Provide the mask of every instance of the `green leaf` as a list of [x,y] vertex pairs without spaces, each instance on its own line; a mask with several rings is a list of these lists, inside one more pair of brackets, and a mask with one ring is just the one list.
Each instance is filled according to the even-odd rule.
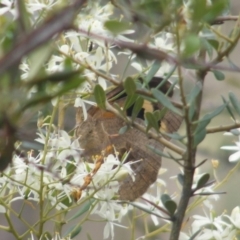
[[125,133],[129,128],[129,126],[128,125],[124,125],[126,126],[121,127],[119,131],[119,133],[120,135]]
[[184,178],[183,174],[178,174],[177,177],[179,182],[183,187],[184,185]]
[[191,91],[187,98],[187,101],[190,106],[189,109],[189,119],[191,120],[194,115],[196,109],[195,106],[195,101],[197,97],[202,90],[202,84],[199,82],[197,82]]
[[116,20],[109,20],[104,23],[105,28],[111,32],[115,35],[116,35],[129,29],[130,27],[130,23],[128,22],[120,22]]
[[149,214],[153,214],[153,215],[161,217],[160,215],[156,214],[156,212],[155,212],[150,209],[145,207],[145,205],[140,204],[142,203],[134,202],[130,202],[127,204],[129,204],[145,212]]
[[229,8],[229,1],[227,0],[216,0],[218,1],[214,1],[214,3],[210,6],[208,6],[208,8],[204,16],[204,20],[207,22],[212,22],[217,17],[220,15]]
[[106,95],[102,87],[99,84],[95,86],[94,91],[94,95],[97,105],[101,108],[105,110],[106,108],[105,104],[106,102]]
[[151,89],[151,91],[154,97],[164,106],[168,109],[180,116],[182,116],[181,112],[175,107],[173,105],[169,99],[169,98],[165,96],[162,92],[156,89]]
[[195,1],[192,1],[190,7],[189,5],[190,9],[188,10],[192,12],[192,17],[193,21],[197,22],[202,20],[203,16],[206,14],[207,8],[206,1],[204,0],[199,0]]
[[161,196],[161,200],[163,204],[168,211],[171,216],[173,216],[175,212],[177,207],[176,203],[172,200],[168,194],[164,194]]
[[194,146],[196,146],[205,138],[206,134],[206,127],[214,117],[218,115],[225,109],[226,105],[227,104],[224,104],[220,106],[215,110],[211,113],[206,114],[203,118],[196,122],[194,123],[198,123],[197,127],[194,133]]
[[198,131],[198,133],[194,134],[194,147],[195,147],[204,140],[204,139],[206,135],[207,134],[206,129],[202,129],[201,131]]
[[191,104],[190,104],[188,116],[189,116],[189,120],[193,120],[192,119],[196,110],[196,107],[194,103],[196,103],[194,102]]
[[171,200],[170,196],[168,194],[164,194],[161,196],[161,200],[164,206],[165,206],[165,204],[166,202]]
[[93,240],[89,233],[87,233],[87,239],[89,240]]
[[214,75],[217,80],[221,81],[225,79],[225,75],[221,72],[216,70],[210,70],[212,71]]
[[72,239],[78,235],[81,231],[82,230],[82,226],[79,226],[75,227],[77,226],[74,226],[70,227],[64,235],[66,236],[64,237],[69,236],[70,236],[71,240]]
[[[197,123],[202,124],[202,122],[204,127],[206,126],[205,123],[207,121],[211,121],[212,119],[213,118],[218,115],[225,109],[226,105],[227,104],[224,104],[220,106],[211,113],[209,113],[203,116],[203,118],[202,118],[198,121],[194,122]],[[198,129],[201,130],[202,130],[202,128]],[[198,132],[197,130],[194,132]]]
[[28,11],[27,10],[25,1],[20,1],[16,4],[18,4],[18,10],[20,14],[18,17],[19,18],[20,18],[22,31],[26,33],[28,33],[30,31],[31,27],[30,15]]
[[173,216],[177,208],[177,204],[172,200],[168,200],[170,201],[166,201],[165,206],[164,204],[165,207],[168,211],[171,217],[172,216]]
[[201,42],[199,36],[198,36],[194,34],[190,34],[188,35],[183,39],[184,47],[183,54],[185,57],[189,57],[191,56],[199,50],[201,46]]
[[126,114],[125,113],[119,105],[115,102],[114,102],[113,106],[114,106],[120,115],[125,119],[126,118]]
[[219,42],[217,40],[211,39],[209,39],[207,40],[210,45],[216,50],[218,50],[219,46]]
[[145,118],[147,121],[147,127],[146,131],[147,129],[147,133],[149,129],[154,128],[158,133],[159,129],[159,125],[158,122],[153,113],[147,112],[145,114]]
[[138,96],[138,97],[135,102],[133,107],[132,114],[131,116],[134,121],[135,119],[138,115],[143,106],[144,100],[142,97]]
[[176,132],[172,133],[164,133],[165,135],[172,139],[177,140],[182,140],[186,137],[184,136],[179,135],[177,132]]
[[168,111],[169,110],[165,107],[164,106],[161,110],[157,110],[153,112],[157,120],[159,121],[165,116]]
[[240,115],[240,104],[237,98],[234,94],[235,93],[230,92],[229,94],[229,98],[232,104],[238,115]]
[[138,95],[136,94],[132,94],[134,95],[127,95],[126,99],[124,103],[124,108],[122,109],[126,110],[132,106],[136,101],[136,100],[138,97]]
[[152,65],[145,78],[147,83],[149,83],[151,80],[155,75],[161,66],[161,63],[157,60],[155,60]]
[[159,149],[153,146],[150,145],[146,146],[156,154],[163,157],[172,159],[172,156],[170,156],[165,153]]
[[202,188],[203,188],[210,178],[210,174],[206,173],[202,175],[200,179],[199,179],[197,183],[196,190]]
[[211,44],[207,41],[208,40],[202,37],[200,38],[201,42],[202,48],[206,50],[210,58],[211,59],[212,59],[213,53],[213,48]]
[[236,120],[236,119],[229,105],[229,101],[228,103],[225,98],[222,96],[221,96],[223,101],[226,105],[227,110],[230,115],[231,115],[232,119]]
[[19,110],[19,113],[17,114],[20,114],[27,109],[38,105],[49,103],[49,101],[55,98],[64,94],[73,89],[75,89],[81,85],[85,80],[85,77],[84,79],[81,75],[79,76],[74,76],[66,81],[62,82],[61,86],[60,87],[57,92],[52,92],[38,91],[32,98],[28,99],[24,102]]
[[39,77],[39,71],[43,68],[45,63],[48,59],[50,56],[52,52],[52,44],[50,43],[45,44],[45,45],[38,48],[31,52],[31,53],[29,56],[29,63],[30,67],[29,70],[28,79],[33,79],[31,78]]
[[197,82],[189,94],[187,98],[187,102],[190,104],[193,104],[191,103],[196,101],[195,100],[199,94],[202,90],[202,86],[201,82]]
[[81,205],[81,207],[72,217],[68,219],[68,222],[80,217],[82,215],[89,210],[95,201],[94,199],[91,199],[85,203],[83,204],[85,205]]
[[124,88],[126,92],[128,95],[132,95],[135,94],[136,90],[136,84],[133,78],[129,77],[128,76],[124,82]]

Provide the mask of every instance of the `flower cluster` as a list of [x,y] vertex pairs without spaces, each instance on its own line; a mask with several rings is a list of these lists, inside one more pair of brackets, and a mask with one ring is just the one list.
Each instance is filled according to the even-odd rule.
[[208,240],[215,239],[222,240],[235,239],[238,231],[239,231],[240,227],[239,219],[240,219],[240,207],[236,207],[232,210],[231,215],[223,214],[219,216],[215,216],[215,215],[212,211],[209,216],[205,216],[195,215],[193,217],[193,222],[191,226],[191,230],[189,235],[185,233],[181,232],[180,238],[184,240],[189,238],[190,237],[194,236],[194,239],[199,240],[204,239]]
[[236,146],[222,146],[221,149],[231,151],[236,151],[236,152],[230,155],[229,158],[229,162],[236,162],[240,160],[240,129],[234,129],[230,132],[224,133],[224,135],[229,136],[238,136],[238,141],[235,142]]

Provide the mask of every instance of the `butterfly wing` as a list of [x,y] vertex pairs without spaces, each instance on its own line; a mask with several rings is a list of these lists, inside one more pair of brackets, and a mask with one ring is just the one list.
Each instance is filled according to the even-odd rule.
[[[123,200],[128,200],[132,201],[141,196],[145,193],[150,185],[156,181],[161,164],[161,157],[148,148],[149,146],[163,151],[164,147],[162,144],[153,139],[149,139],[146,134],[134,128],[131,128],[123,134],[119,134],[119,129],[125,125],[124,120],[120,119],[110,112],[101,110],[96,107],[91,107],[88,112],[88,120],[82,123],[78,131],[77,136],[80,136],[80,146],[85,149],[83,156],[91,157],[93,155],[98,154],[109,145],[113,144],[118,151],[131,151],[128,157],[128,161],[133,161],[141,160],[132,165],[135,175],[135,180],[129,175],[120,183],[119,194],[119,198]],[[182,119],[169,110],[159,124],[165,131],[170,133],[176,131],[180,126]],[[123,87],[119,86],[107,94],[107,98],[110,99],[117,95],[118,96],[114,101],[123,107],[126,95],[123,91]],[[161,109],[162,105],[154,106],[150,103],[145,103],[146,109],[142,109],[141,113],[136,119],[137,123],[144,125],[144,111],[149,111],[148,106],[152,110]],[[150,87],[156,87],[162,79],[158,78],[153,78],[150,82]],[[168,91],[170,86],[168,82],[162,86],[161,90],[164,92]],[[131,117],[131,107],[126,113]],[[169,95],[173,95],[171,91]]]

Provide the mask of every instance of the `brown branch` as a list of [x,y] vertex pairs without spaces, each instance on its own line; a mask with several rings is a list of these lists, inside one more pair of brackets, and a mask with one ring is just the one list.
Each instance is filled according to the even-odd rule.
[[190,65],[195,68],[204,70],[207,69],[211,69],[222,70],[232,72],[240,72],[240,68],[236,67],[234,68],[222,65],[223,66],[217,66],[218,61],[214,61],[208,62],[199,61],[199,59],[190,58],[186,59],[178,59],[176,56],[168,54],[156,48],[150,47],[148,45],[144,44],[140,44],[128,42],[126,42],[101,35],[85,31],[81,29],[74,29],[78,32],[79,32],[87,37],[92,37],[90,38],[101,40],[109,44],[115,45],[119,47],[119,48],[128,49],[137,54],[141,57],[146,59],[163,61],[164,60],[171,64],[173,64],[177,66],[183,66]]
[[55,35],[64,30],[71,29],[73,20],[75,16],[79,10],[86,2],[86,0],[75,0],[71,5],[65,8],[61,11],[57,13],[49,19],[39,27],[35,29],[24,37],[0,60],[0,74],[1,74],[15,64],[18,64],[24,56],[25,56],[33,50],[49,41]]
[[213,22],[213,24],[216,24],[221,23],[227,21],[237,21],[239,17],[240,16],[220,16],[222,17],[217,17]]
[[235,123],[231,125],[220,126],[218,127],[214,127],[206,129],[207,133],[212,134],[210,133],[225,132],[232,130],[233,129],[240,128],[240,123]]

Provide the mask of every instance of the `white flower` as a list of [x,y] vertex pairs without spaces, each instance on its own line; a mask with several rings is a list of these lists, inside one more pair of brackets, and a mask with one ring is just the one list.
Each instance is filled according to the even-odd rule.
[[231,222],[234,226],[235,227],[238,229],[240,229],[240,207],[238,206],[234,208],[231,213],[231,216],[225,215],[226,217],[230,219]]
[[209,240],[213,239],[220,240],[224,240],[233,239],[234,236],[236,232],[231,225],[224,221],[223,219],[223,215],[215,217],[214,218],[212,213],[209,217],[205,217],[197,215],[193,216],[194,220],[191,227],[192,227],[192,233],[195,234],[199,232],[199,233],[195,239],[199,240],[204,239]]
[[6,13],[11,13],[13,17],[14,21],[17,17],[17,11],[14,7],[16,6],[16,2],[15,4],[12,0],[1,0],[0,16],[5,14]]
[[168,52],[175,52],[176,50],[173,44],[174,44],[173,38],[174,38],[173,34],[164,32],[162,32],[162,33],[156,36],[155,35],[154,41],[154,45],[157,49]]
[[[106,220],[107,222],[104,228],[103,235],[104,239],[111,237],[111,239],[114,239],[114,226],[116,226],[126,228],[125,226],[121,225],[116,223],[116,221],[121,221],[118,216],[124,207],[125,208],[124,206],[119,204],[115,201],[107,200],[106,202],[102,201],[98,202],[97,206],[94,208],[99,208],[98,210],[94,210],[93,209],[92,214],[97,214],[102,218]],[[122,214],[119,215],[123,216]]]
[[31,1],[30,1],[26,4],[28,11],[32,14],[37,11],[42,10],[51,10],[54,5],[57,4],[57,0],[40,1],[38,0],[33,0]]
[[229,158],[229,162],[236,162],[240,160],[240,135],[239,137],[239,141],[234,143],[237,145],[235,146],[224,146],[220,148],[226,150],[231,151],[236,151],[236,152],[230,155]]

